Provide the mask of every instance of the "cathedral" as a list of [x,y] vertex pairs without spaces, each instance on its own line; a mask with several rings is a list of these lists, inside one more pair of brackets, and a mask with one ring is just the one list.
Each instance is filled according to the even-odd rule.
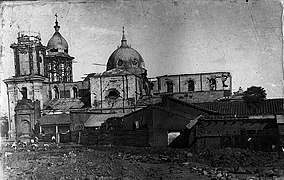
[[[46,46],[42,44],[40,34],[28,32],[19,32],[16,43],[11,44],[11,48],[14,52],[14,65],[15,73],[13,77],[4,80],[7,86],[9,118],[9,138],[12,140],[25,140],[30,139],[37,130],[36,125],[39,118],[52,114],[54,115],[67,114],[71,111],[86,112],[86,111],[99,114],[120,113],[130,113],[135,111],[142,107],[160,102],[162,96],[170,96],[186,102],[208,102],[227,97],[231,95],[232,83],[230,72],[216,72],[192,74],[185,74],[163,75],[153,78],[148,78],[144,60],[138,51],[129,46],[125,34],[124,27],[122,33],[121,44],[109,57],[105,71],[101,73],[91,73],[82,81],[73,81],[73,65],[75,58],[69,50],[68,43],[65,38],[61,35],[59,24],[56,17],[54,29],[55,31]],[[61,122],[53,122],[59,124]]]

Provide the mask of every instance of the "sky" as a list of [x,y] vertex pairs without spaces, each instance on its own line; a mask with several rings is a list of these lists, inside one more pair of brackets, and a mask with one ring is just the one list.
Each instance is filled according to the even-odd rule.
[[129,1],[119,0],[89,1],[83,0],[75,1],[47,1],[1,2],[1,24],[0,31],[1,49],[0,53],[1,85],[1,104],[0,111],[3,113],[7,112],[7,102],[6,85],[1,81],[14,75],[13,52],[9,45],[15,42],[19,31],[33,31],[40,32],[43,46],[47,44],[54,32],[55,15],[57,12],[61,35],[67,40],[69,47],[69,54],[75,58],[76,62],[73,66],[74,81],[81,80],[86,74],[105,71],[105,66],[94,66],[93,63],[106,64],[110,55],[120,44],[122,33],[122,29],[124,25],[127,40],[130,45],[140,53],[144,60],[149,78],[169,74],[187,74],[207,72],[227,71],[232,74],[233,91],[237,91],[240,86],[245,90],[252,85],[264,87],[268,98],[283,98],[282,43],[282,8],[279,1],[273,0],[222,0],[160,0]]

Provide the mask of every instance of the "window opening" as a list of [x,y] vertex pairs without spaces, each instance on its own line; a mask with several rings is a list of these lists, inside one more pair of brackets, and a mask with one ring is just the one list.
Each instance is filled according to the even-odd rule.
[[74,87],[72,88],[73,92],[72,97],[75,98],[79,97],[78,96],[78,91],[76,87]]
[[27,99],[27,88],[26,87],[22,87],[20,93],[21,91],[22,97],[22,99]]
[[119,91],[115,89],[110,89],[108,93],[107,98],[113,99],[117,99],[120,95]]
[[195,82],[192,80],[188,80],[188,91],[194,91],[195,89]]
[[209,78],[209,82],[210,90],[216,90],[217,84],[216,79],[215,78],[211,78],[210,80]]
[[174,82],[170,81],[165,82],[167,83],[167,92],[173,92],[173,83]]

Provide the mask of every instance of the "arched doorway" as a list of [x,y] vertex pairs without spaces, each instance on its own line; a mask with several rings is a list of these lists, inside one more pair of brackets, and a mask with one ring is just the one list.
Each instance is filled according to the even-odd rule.
[[22,120],[20,124],[20,130],[22,135],[30,135],[31,131],[30,122],[27,120]]

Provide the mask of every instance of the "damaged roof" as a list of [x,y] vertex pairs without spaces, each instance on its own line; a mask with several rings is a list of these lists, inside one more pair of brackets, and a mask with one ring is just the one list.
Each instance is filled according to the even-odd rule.
[[101,126],[101,124],[105,122],[108,119],[114,117],[122,117],[127,114],[129,113],[113,113],[111,114],[92,114],[89,118],[84,124],[85,127],[96,127]]
[[146,97],[143,97],[139,99],[138,100],[136,104],[138,106],[144,106],[151,105],[155,104],[160,103],[162,102],[162,98],[159,96],[153,96],[149,97],[145,96]]
[[49,101],[44,104],[44,110],[59,110],[66,111],[70,109],[76,109],[81,108],[85,105],[84,104],[80,99],[68,98],[64,98],[60,99],[53,99]]
[[56,125],[71,124],[71,120],[70,119],[69,114],[47,114],[49,115],[45,115],[38,119],[39,124],[42,125]]
[[112,69],[101,73],[94,74],[93,77],[106,77],[117,76],[128,75],[132,74],[130,75],[135,75],[127,71],[120,69]]

